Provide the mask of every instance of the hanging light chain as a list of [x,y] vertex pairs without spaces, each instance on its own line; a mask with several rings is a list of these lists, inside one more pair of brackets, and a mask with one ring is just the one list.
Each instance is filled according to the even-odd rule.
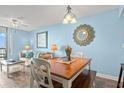
[[67,13],[70,13],[71,12],[71,8],[69,4],[67,7]]

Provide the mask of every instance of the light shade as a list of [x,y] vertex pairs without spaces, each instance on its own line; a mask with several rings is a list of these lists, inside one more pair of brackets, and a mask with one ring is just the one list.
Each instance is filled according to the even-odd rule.
[[24,50],[30,50],[31,48],[32,47],[28,44],[27,43],[24,47]]
[[71,7],[69,5],[67,8],[67,12],[64,17],[63,22],[63,24],[76,23],[77,21],[76,22],[76,17],[71,11]]
[[54,53],[56,50],[57,52],[58,48],[56,44],[52,44],[51,49]]

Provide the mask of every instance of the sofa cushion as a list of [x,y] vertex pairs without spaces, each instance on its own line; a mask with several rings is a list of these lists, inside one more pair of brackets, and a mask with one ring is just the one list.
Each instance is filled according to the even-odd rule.
[[26,58],[32,58],[34,54],[33,52],[29,51],[30,52],[26,52],[25,55]]

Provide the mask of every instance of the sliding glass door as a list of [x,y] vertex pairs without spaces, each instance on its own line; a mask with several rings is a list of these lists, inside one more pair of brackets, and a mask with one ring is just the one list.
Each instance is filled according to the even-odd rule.
[[0,60],[6,59],[7,57],[7,28],[3,27],[0,27]]

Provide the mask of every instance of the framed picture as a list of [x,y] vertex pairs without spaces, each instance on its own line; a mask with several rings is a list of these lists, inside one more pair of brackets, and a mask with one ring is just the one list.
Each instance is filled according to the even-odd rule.
[[48,32],[40,32],[42,33],[37,33],[37,48],[47,48],[48,46]]

